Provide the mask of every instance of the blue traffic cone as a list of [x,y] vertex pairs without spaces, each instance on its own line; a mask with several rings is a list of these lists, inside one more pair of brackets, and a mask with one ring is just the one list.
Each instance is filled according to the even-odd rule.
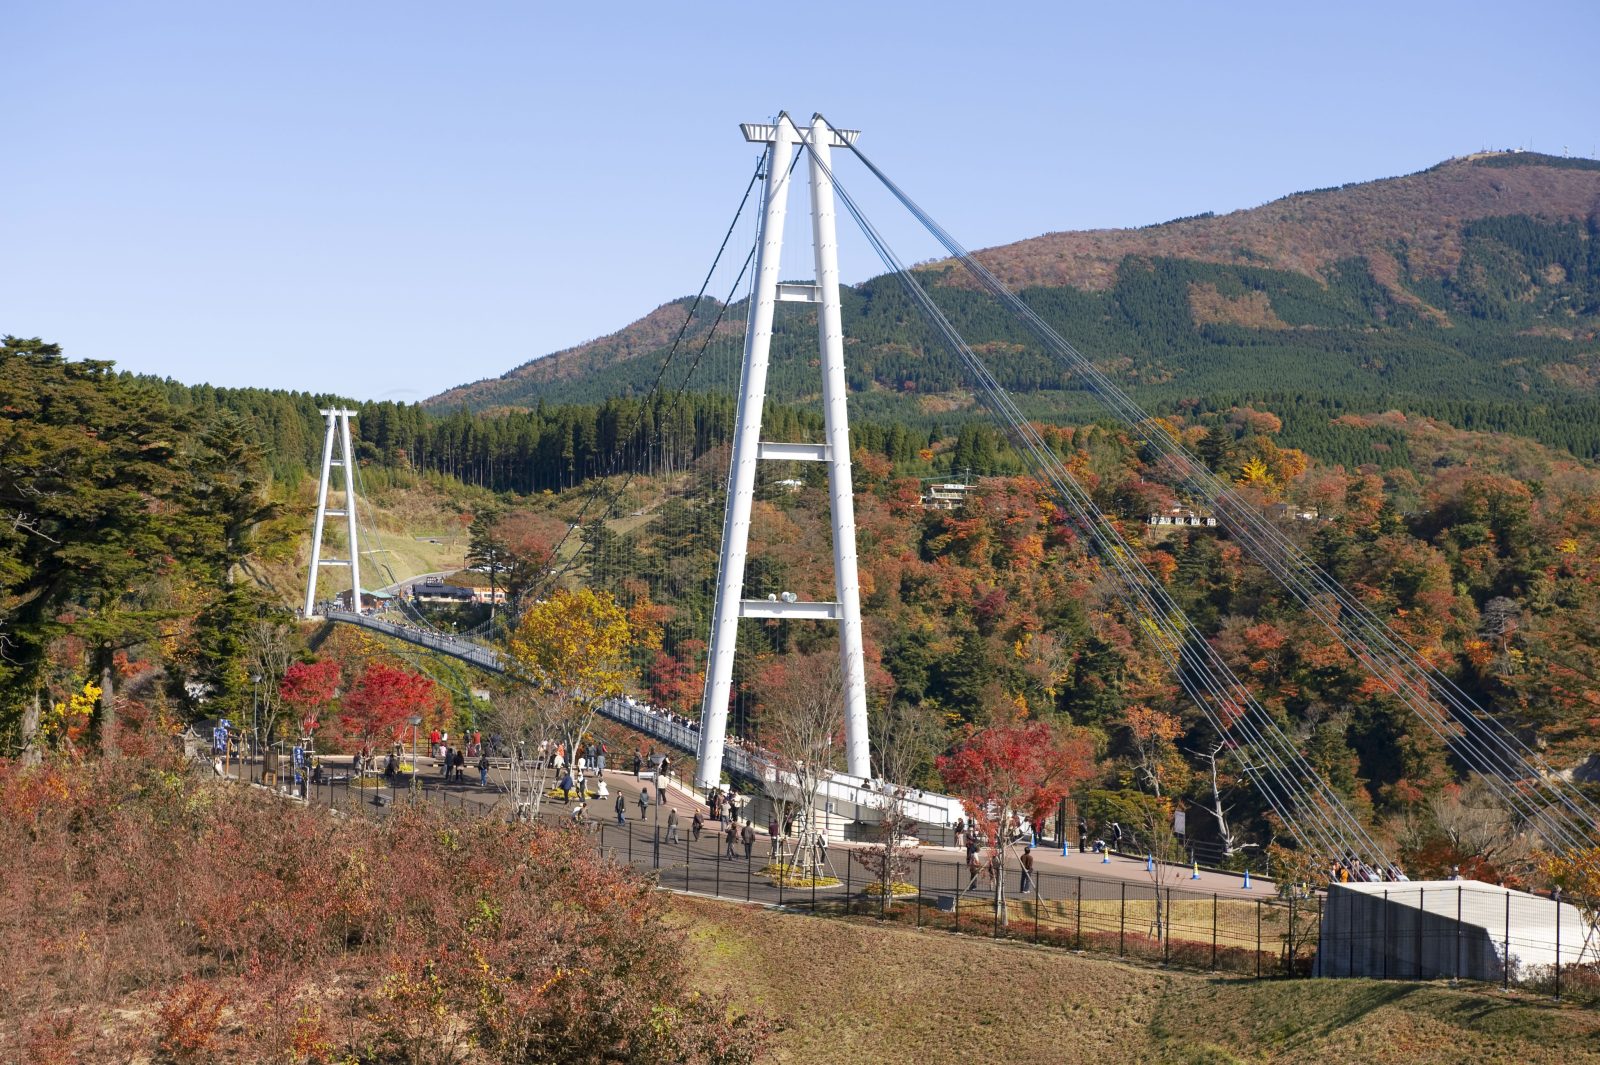
[[1153,855],[1147,853],[1146,872],[1154,872],[1153,859]]
[[1066,839],[1063,837],[1061,852],[1062,856],[1064,857],[1069,855],[1069,845]]
[[1197,860],[1193,864],[1193,871],[1189,879],[1196,881],[1200,880],[1201,878]]
[[1242,889],[1247,890],[1251,890],[1251,882],[1248,867],[1244,872],[1242,885]]
[[1111,862],[1109,849],[1102,852],[1103,856],[1100,864],[1110,864]]

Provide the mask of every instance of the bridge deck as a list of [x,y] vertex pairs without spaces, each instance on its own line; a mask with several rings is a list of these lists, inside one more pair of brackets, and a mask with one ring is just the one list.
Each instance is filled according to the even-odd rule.
[[[496,650],[463,638],[447,636],[349,611],[329,610],[322,615],[329,621],[355,625],[379,632],[398,640],[426,648],[468,663],[485,671],[501,675],[508,674]],[[698,753],[698,731],[624,699],[611,699],[600,706],[599,713],[608,719],[651,737],[670,747],[691,754]],[[724,767],[731,775],[762,784],[770,773],[770,767],[739,748],[729,745],[724,754]]]

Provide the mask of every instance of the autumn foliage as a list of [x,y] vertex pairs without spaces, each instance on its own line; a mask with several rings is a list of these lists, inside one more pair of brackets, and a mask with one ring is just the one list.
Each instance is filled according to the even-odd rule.
[[664,901],[645,880],[603,859],[580,833],[456,816],[427,805],[402,805],[384,819],[341,818],[191,773],[156,752],[149,758],[73,764],[55,759],[33,769],[0,761],[0,896],[9,918],[0,924],[0,949],[17,963],[0,970],[0,1060],[103,1062],[138,1060],[229,1062],[747,1062],[763,1043],[764,1023],[731,1013],[724,999],[689,991],[681,937],[662,922]]
[[423,715],[438,703],[441,692],[430,678],[381,661],[374,661],[366,667],[351,690],[341,701],[339,720],[346,734],[364,749],[393,742],[407,729],[410,717]]

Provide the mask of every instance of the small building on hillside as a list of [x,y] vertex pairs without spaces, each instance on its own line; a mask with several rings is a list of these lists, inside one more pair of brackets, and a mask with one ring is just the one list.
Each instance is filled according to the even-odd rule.
[[1290,503],[1278,502],[1265,506],[1265,515],[1272,520],[1287,521],[1291,520],[1308,522],[1318,520],[1320,516],[1319,510],[1313,507],[1299,506]]
[[960,508],[964,503],[968,495],[976,487],[960,483],[929,483],[924,491],[921,500],[923,508],[927,510],[953,511]]
[[1217,526],[1217,520],[1214,516],[1199,514],[1189,508],[1175,506],[1164,512],[1152,512],[1147,519],[1147,524],[1151,526],[1177,526],[1201,528],[1213,528]]
[[476,602],[475,589],[456,585],[445,584],[441,581],[430,581],[412,586],[413,597],[417,602],[428,603],[451,603],[464,604]]

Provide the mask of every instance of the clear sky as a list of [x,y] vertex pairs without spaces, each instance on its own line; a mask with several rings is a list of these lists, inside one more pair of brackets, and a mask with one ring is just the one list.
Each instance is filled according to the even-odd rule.
[[[874,3],[670,3],[140,2],[17,2],[0,8],[6,60],[0,111],[5,160],[0,170],[0,331],[55,340],[72,354],[190,381],[337,391],[363,398],[417,399],[610,331],[699,285],[755,159],[735,126],[785,110],[864,130],[861,146],[969,247],[989,246],[1053,230],[1134,225],[1254,205],[1294,191],[1404,173],[1486,146],[1594,155],[1600,139],[1600,2],[1594,0],[1296,3]],[[930,258],[934,246],[874,206],[903,259]],[[842,256],[847,281],[879,272],[857,241]],[[840,168],[848,187],[866,186],[857,168]]]

